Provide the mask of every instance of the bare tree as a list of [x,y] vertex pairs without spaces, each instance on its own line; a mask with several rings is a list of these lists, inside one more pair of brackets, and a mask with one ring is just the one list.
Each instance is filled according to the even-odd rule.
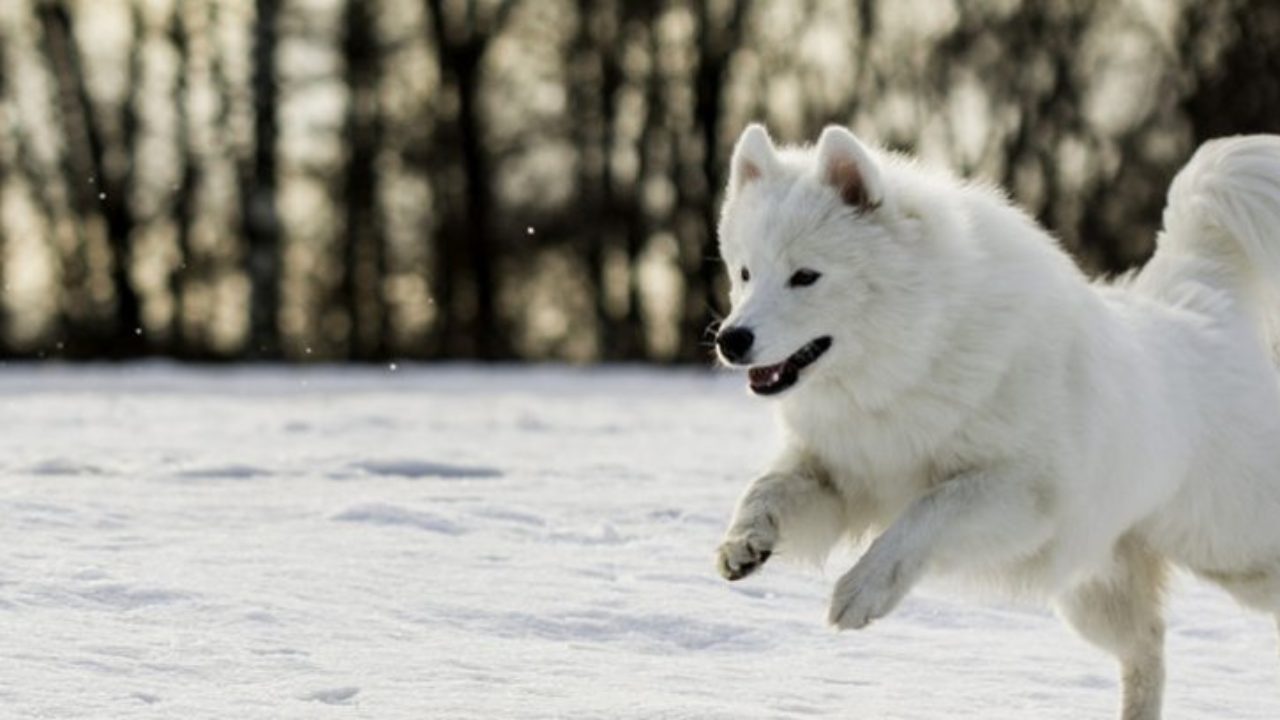
[[574,130],[578,169],[578,207],[585,216],[581,229],[581,251],[593,281],[594,319],[596,342],[602,357],[616,359],[620,353],[615,322],[608,304],[606,258],[619,244],[621,234],[618,191],[610,162],[616,146],[615,127],[618,109],[618,94],[623,81],[618,43],[620,12],[615,3],[595,0],[580,0],[577,4],[577,25],[569,83],[574,113]]
[[248,356],[258,358],[277,357],[280,351],[279,323],[282,234],[277,202],[279,109],[280,93],[277,54],[281,8],[281,0],[256,0],[252,63],[253,146],[250,159],[240,167],[241,220],[247,244],[247,270],[250,286],[250,310]]
[[345,262],[342,285],[342,294],[350,325],[348,335],[348,356],[354,359],[370,360],[384,357],[387,351],[384,327],[385,306],[381,284],[385,273],[385,236],[380,209],[377,165],[383,128],[382,112],[380,108],[381,50],[374,21],[378,3],[374,0],[347,0],[344,12],[344,30],[342,46],[349,97],[344,130],[344,142],[348,153],[343,182],[343,199],[346,213],[343,234]]
[[177,55],[172,102],[176,112],[175,144],[182,168],[179,182],[174,192],[172,209],[178,259],[168,279],[172,310],[168,339],[171,354],[181,357],[192,352],[186,333],[186,290],[193,260],[191,236],[196,210],[196,194],[200,180],[200,163],[193,150],[191,138],[191,91],[189,83],[190,44],[184,4],[173,7],[169,30],[169,37]]
[[[456,98],[456,110],[439,135],[436,152],[461,170],[461,197],[452,192],[437,242],[436,295],[442,314],[442,349],[445,354],[497,358],[509,352],[495,304],[501,290],[495,259],[499,249],[495,241],[492,218],[495,205],[484,117],[478,102],[483,80],[483,64],[491,41],[501,33],[517,3],[513,0],[503,0],[487,12],[481,12],[479,0],[466,0],[460,12],[447,13],[444,0],[425,0],[438,64],[448,92]],[[440,189],[448,194],[452,189],[447,182]],[[470,281],[466,288],[457,281],[463,277]],[[470,310],[468,319],[459,310]]]
[[43,34],[43,48],[57,84],[59,112],[66,149],[63,160],[63,170],[75,220],[81,227],[95,217],[105,220],[107,238],[112,255],[111,279],[114,298],[114,327],[104,328],[95,322],[88,332],[96,338],[97,352],[116,357],[140,354],[146,341],[140,331],[141,317],[140,303],[130,276],[132,260],[130,243],[135,221],[129,195],[133,177],[133,160],[137,130],[133,91],[136,87],[140,64],[139,42],[141,33],[140,12],[136,4],[130,4],[134,28],[133,46],[129,61],[130,95],[123,100],[121,126],[121,144],[125,162],[109,166],[106,159],[108,148],[97,112],[86,83],[86,70],[74,34],[70,13],[63,1],[50,0],[38,4],[37,11]]
[[[663,78],[657,67],[658,40],[656,36],[655,23],[662,10],[662,2],[658,0],[623,2],[624,20],[639,31],[637,41],[649,58],[647,76],[642,78],[644,101],[637,148],[639,164],[634,185],[622,201],[619,215],[624,226],[627,269],[627,311],[615,333],[617,357],[631,359],[647,357],[648,353],[640,269],[641,255],[654,229],[654,222],[646,209],[643,194],[644,185],[657,170],[655,145],[664,116],[663,99]],[[626,50],[620,43],[614,47],[619,54]]]
[[[8,191],[8,165],[11,161],[9,157],[0,156],[0,357],[7,356],[10,347],[9,336],[8,296],[9,285],[8,278],[8,268],[5,260],[8,240],[5,225],[3,221],[5,196]],[[0,102],[8,96],[8,59],[6,38],[0,34]],[[2,104],[0,104],[0,137],[7,143],[11,141],[10,121]]]
[[[58,173],[42,164],[34,145],[31,128],[20,122],[11,122],[8,135],[12,139],[13,165],[9,172],[20,177],[22,182],[29,190],[41,223],[48,229],[50,244],[56,245],[55,239],[59,224],[65,220],[66,211],[61,192],[62,186]],[[75,316],[70,311],[87,304],[80,299],[87,294],[86,289],[68,283],[68,275],[84,266],[75,262],[82,257],[73,251],[70,258],[61,258],[63,265],[58,287],[53,290],[56,295],[57,316],[53,333],[63,338],[70,336],[82,326],[70,324],[69,319]],[[6,354],[30,355],[31,348],[6,347]],[[13,83],[9,82],[4,89],[12,91]],[[0,61],[0,67],[8,67],[7,63]]]

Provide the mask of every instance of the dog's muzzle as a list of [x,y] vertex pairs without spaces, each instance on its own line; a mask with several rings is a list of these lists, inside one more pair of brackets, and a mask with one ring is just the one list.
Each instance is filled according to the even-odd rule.
[[780,363],[750,368],[748,372],[749,386],[753,393],[760,395],[773,395],[788,389],[798,381],[801,370],[810,365],[825,353],[832,346],[832,337],[824,336],[811,341]]

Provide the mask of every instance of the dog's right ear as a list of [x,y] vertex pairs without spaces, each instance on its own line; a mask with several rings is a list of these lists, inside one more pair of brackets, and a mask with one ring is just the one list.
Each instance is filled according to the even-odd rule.
[[884,190],[879,167],[869,150],[848,129],[832,125],[824,129],[817,143],[817,154],[820,179],[835,190],[845,203],[865,211],[879,206],[884,199]]
[[758,123],[752,123],[742,133],[735,146],[731,160],[729,188],[731,192],[736,192],[746,184],[773,173],[778,163],[776,151],[765,127]]

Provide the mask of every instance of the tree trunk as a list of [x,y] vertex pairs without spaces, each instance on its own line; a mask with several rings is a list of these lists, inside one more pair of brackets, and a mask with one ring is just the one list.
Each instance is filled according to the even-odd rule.
[[[493,233],[492,213],[495,205],[490,175],[491,168],[485,142],[485,123],[479,104],[484,59],[490,40],[500,32],[515,5],[511,0],[498,4],[485,28],[480,27],[476,0],[468,0],[464,9],[464,20],[451,30],[442,0],[425,0],[441,75],[457,97],[457,113],[439,135],[439,151],[458,169],[463,185],[460,201],[461,211],[447,209],[437,241],[437,305],[443,316],[441,351],[446,354],[496,360],[510,353],[496,306],[502,288],[493,257],[497,249]],[[462,275],[470,281],[467,287],[457,281]],[[469,311],[469,318],[460,311],[462,307]],[[450,177],[447,170],[436,177]],[[453,188],[443,187],[442,192],[449,193]]]
[[256,0],[256,17],[252,55],[253,141],[251,168],[242,172],[241,199],[242,222],[247,244],[248,276],[250,284],[250,317],[247,355],[252,358],[278,358],[281,350],[278,325],[282,263],[281,230],[277,204],[278,165],[277,158],[278,116],[280,95],[276,57],[281,6],[280,0]]
[[[96,324],[71,333],[77,340],[87,336],[89,346],[71,350],[120,358],[140,354],[146,345],[140,332],[140,304],[130,278],[131,254],[129,241],[135,223],[128,195],[137,125],[132,96],[126,98],[123,110],[122,129],[124,151],[128,160],[123,170],[105,167],[106,146],[85,81],[85,70],[74,35],[68,10],[63,2],[40,3],[37,8],[44,39],[43,47],[56,81],[58,103],[66,147],[63,159],[63,168],[73,215],[82,240],[87,241],[86,229],[95,219],[104,220],[108,244],[112,254],[110,274],[114,298],[114,332]],[[138,8],[133,7],[135,27],[134,47],[130,58],[130,75],[135,78],[140,64]],[[82,282],[81,269],[72,265],[68,282]]]
[[646,30],[649,55],[655,60],[649,69],[644,88],[645,98],[641,132],[638,142],[639,166],[636,177],[636,183],[626,203],[625,249],[627,262],[627,311],[620,324],[618,339],[622,354],[629,359],[650,359],[645,322],[640,267],[641,256],[653,230],[653,223],[645,207],[642,195],[646,180],[653,171],[656,135],[664,117],[662,76],[656,65],[659,47],[654,27],[658,8],[655,2],[645,2],[641,7],[638,15]]
[[573,107],[578,110],[573,137],[577,146],[578,175],[577,210],[582,216],[579,246],[592,281],[593,325],[599,356],[603,359],[618,359],[619,347],[608,301],[608,277],[606,263],[609,252],[616,242],[618,220],[615,211],[617,205],[609,159],[613,149],[612,129],[616,112],[616,96],[621,74],[615,59],[614,33],[606,32],[606,14],[618,12],[615,7],[592,0],[580,0],[577,4],[577,26],[573,52],[572,73],[568,78]]
[[[4,222],[4,213],[0,211],[0,358],[10,357],[11,352],[8,307],[8,291],[9,284],[5,260],[7,248],[7,229]],[[7,73],[7,55],[6,38],[0,36],[0,98],[6,98],[8,93]],[[0,209],[4,208],[5,196],[8,190],[7,181],[8,166],[12,161],[10,157],[0,156]],[[8,120],[0,123],[0,137],[8,144],[13,135]]]
[[[142,328],[141,302],[132,282],[133,251],[132,238],[136,225],[131,194],[135,178],[136,154],[139,125],[137,113],[138,95],[141,88],[142,47],[144,27],[141,8],[135,1],[129,5],[133,29],[128,68],[128,94],[123,100],[121,122],[121,142],[126,163],[119,172],[106,166],[104,146],[99,132],[92,133],[99,138],[93,143],[95,168],[99,169],[106,181],[104,189],[107,196],[104,207],[113,259],[112,284],[116,302],[117,323],[115,337],[116,353],[121,356],[136,356],[146,353],[150,344]],[[95,124],[90,122],[89,127],[94,130]]]
[[471,331],[475,356],[481,359],[495,359],[502,354],[495,307],[499,289],[494,267],[491,215],[493,203],[488,160],[484,147],[482,120],[478,106],[479,83],[483,44],[473,43],[460,53],[454,69],[459,94],[458,131],[466,191],[467,240],[474,297],[474,314]]
[[176,132],[175,145],[182,164],[182,174],[172,202],[178,259],[169,277],[172,312],[168,337],[170,352],[175,358],[191,355],[191,349],[187,336],[185,293],[193,262],[191,242],[191,233],[195,218],[196,195],[200,181],[200,163],[191,145],[191,95],[188,83],[188,74],[190,49],[187,27],[183,14],[185,6],[180,4],[173,8],[170,38],[178,57],[172,101],[176,112]]
[[380,53],[370,0],[346,0],[343,52],[346,63],[346,79],[350,95],[344,132],[348,154],[342,198],[345,203],[344,253],[345,259],[342,288],[349,321],[348,356],[353,359],[367,360],[380,359],[386,356],[384,324],[385,312],[381,284],[385,268],[385,240],[378,203],[379,197],[376,166],[382,129],[381,111],[379,107]]

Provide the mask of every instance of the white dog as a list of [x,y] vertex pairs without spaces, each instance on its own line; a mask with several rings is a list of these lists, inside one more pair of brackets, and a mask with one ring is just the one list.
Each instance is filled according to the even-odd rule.
[[840,628],[861,628],[890,612],[925,572],[949,573],[1051,598],[1063,617],[1087,639],[1116,655],[1123,668],[1123,719],[1159,718],[1163,680],[1161,594],[1167,565],[1172,562],[1222,586],[1248,606],[1280,614],[1280,387],[1274,357],[1273,291],[1280,288],[1280,136],[1221,139],[1204,145],[1173,182],[1156,254],[1140,273],[1114,284],[1091,283],[1045,231],[996,192],[868,147],[843,128],[827,127],[815,148],[776,150],[764,128],[752,125],[735,146],[720,230],[722,256],[732,277],[732,309],[716,340],[723,362],[748,369],[750,389],[777,398],[786,451],[743,495],[718,556],[719,571],[732,581],[752,573],[779,547],[821,558],[842,538],[874,537],[865,554],[836,584],[828,620]]

